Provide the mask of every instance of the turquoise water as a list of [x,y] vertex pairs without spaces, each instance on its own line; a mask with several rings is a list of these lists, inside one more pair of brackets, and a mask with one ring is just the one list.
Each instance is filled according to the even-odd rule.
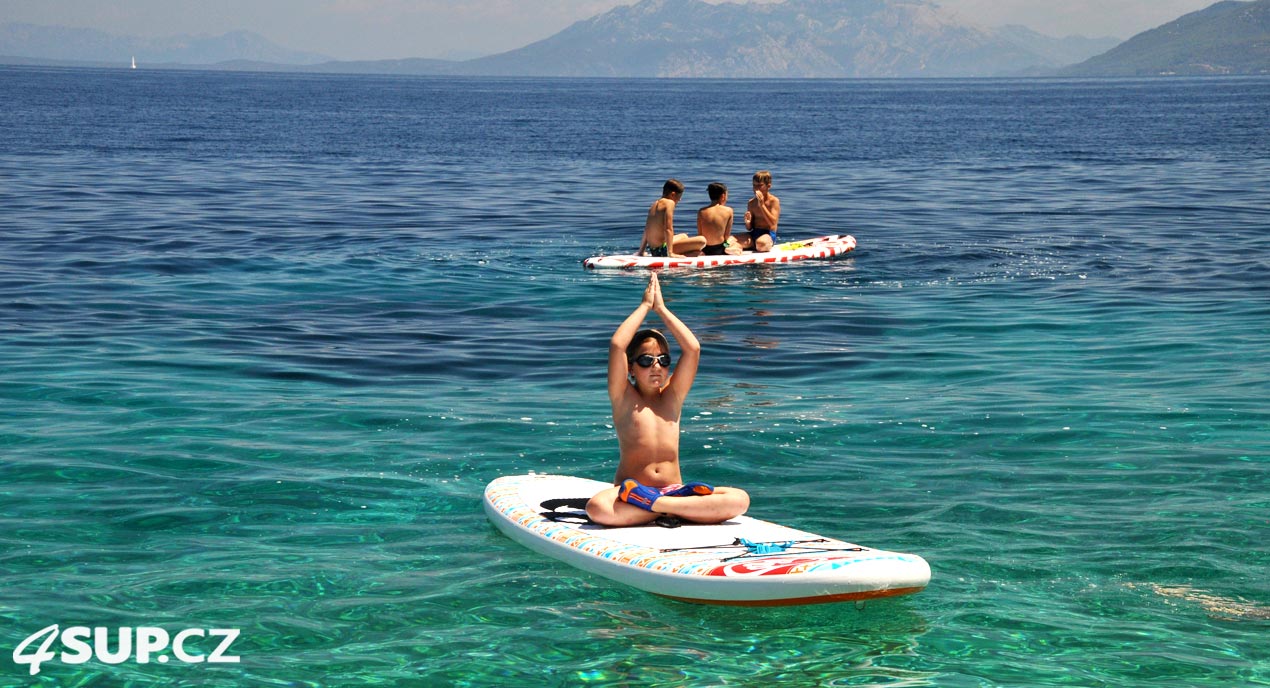
[[[1270,79],[1120,81],[750,82],[467,80],[21,69],[1,70],[0,241],[0,685],[563,685],[1233,686],[1270,684],[1270,496],[1270,205]],[[480,511],[483,485],[504,473],[557,472],[608,479],[616,450],[603,383],[607,337],[639,300],[644,274],[582,271],[582,257],[635,248],[644,209],[672,174],[689,184],[679,223],[687,227],[709,181],[724,180],[740,198],[757,168],[773,169],[787,239],[847,231],[860,241],[849,258],[826,263],[660,274],[669,304],[704,342],[702,369],[685,410],[683,460],[687,477],[747,488],[754,516],[877,547],[917,553],[932,563],[932,585],[917,596],[868,603],[768,610],[701,607],[653,597],[538,556],[497,534]],[[23,639],[48,626],[237,628],[236,664],[45,662],[36,677],[11,657]]]

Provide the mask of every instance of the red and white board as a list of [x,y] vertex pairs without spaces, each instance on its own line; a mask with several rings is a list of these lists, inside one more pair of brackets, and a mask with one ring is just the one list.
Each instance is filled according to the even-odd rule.
[[676,258],[629,255],[598,256],[585,259],[582,265],[588,269],[677,268],[707,268],[736,265],[765,264],[779,264],[810,260],[835,258],[847,254],[856,247],[856,239],[849,235],[831,235],[777,244],[769,252],[746,252],[740,255],[701,256],[682,258]]

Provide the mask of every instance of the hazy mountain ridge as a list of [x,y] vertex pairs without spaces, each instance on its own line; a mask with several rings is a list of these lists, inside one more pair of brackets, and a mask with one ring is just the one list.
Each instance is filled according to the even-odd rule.
[[1236,75],[1270,74],[1270,0],[1247,2],[1228,0],[1190,14],[1134,37],[1110,51],[1063,70],[1063,75],[1082,76],[1122,76],[1231,74]]
[[990,29],[968,24],[930,0],[788,0],[779,4],[711,4],[698,0],[642,0],[576,23],[549,38],[497,55],[462,61],[427,59],[332,61],[320,55],[289,50],[245,30],[217,36],[180,36],[151,39],[115,36],[95,30],[13,24],[0,26],[0,54],[10,63],[119,65],[133,55],[145,67],[419,75],[832,78],[1012,76],[1016,75],[1137,76],[1168,74],[1270,74],[1270,0],[1223,1],[1120,43],[1114,38],[1050,37],[1017,25]]
[[1108,37],[1092,38],[1079,35],[1072,35],[1060,38],[1048,36],[1021,25],[1006,25],[996,29],[997,36],[1024,46],[1047,59],[1054,65],[1071,65],[1108,51],[1121,43],[1120,39]]
[[[1068,65],[1114,45],[1114,38],[1079,47],[1056,48],[1062,41],[1031,32],[1030,40],[1021,40],[1017,29],[1003,33],[966,24],[928,0],[810,0],[772,4],[710,4],[697,0],[644,0],[577,23],[554,36],[517,50],[467,62],[464,67],[491,74],[656,77],[829,77],[992,76]],[[1027,43],[1047,44],[1051,51],[1036,50]],[[1065,60],[1055,54],[1077,56]]]
[[155,38],[116,35],[93,29],[42,26],[29,24],[9,23],[0,26],[0,55],[61,62],[114,63],[129,62],[134,55],[141,64],[156,63],[209,64],[238,60],[287,65],[307,65],[331,61],[329,56],[287,49],[249,31],[235,31],[217,36],[203,35],[183,35]]
[[1115,39],[1051,38],[1019,26],[990,31],[965,23],[928,0],[803,0],[774,4],[711,4],[698,0],[642,0],[578,22],[547,39],[506,53],[464,61],[421,59],[357,61],[328,61],[316,55],[286,50],[246,31],[215,37],[180,36],[164,39],[120,37],[97,31],[11,24],[0,28],[0,54],[63,62],[76,60],[98,64],[118,64],[134,54],[144,66],[361,73],[516,76],[735,77],[889,77],[994,76],[1044,72],[1079,61],[1114,45]]

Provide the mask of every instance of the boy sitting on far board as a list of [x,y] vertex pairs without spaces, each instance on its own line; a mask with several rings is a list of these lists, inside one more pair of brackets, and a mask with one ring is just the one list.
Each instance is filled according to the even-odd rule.
[[[744,513],[749,507],[749,495],[740,489],[695,483],[682,484],[679,460],[680,421],[683,403],[697,373],[701,346],[691,331],[665,306],[656,274],[651,275],[640,304],[615,331],[609,345],[608,386],[620,455],[614,486],[590,498],[586,510],[592,521],[606,526],[629,526],[646,524],[665,514],[693,522],[719,523]],[[656,312],[679,345],[682,354],[673,375],[670,370],[670,350],[666,336],[654,329],[637,330],[651,311]]]
[[691,237],[685,234],[675,234],[673,224],[674,212],[677,204],[682,198],[685,186],[673,177],[664,183],[662,196],[653,203],[648,210],[643,237],[637,255],[644,255],[646,250],[650,256],[678,258],[699,255],[707,240],[701,237]]
[[698,210],[697,223],[698,234],[707,241],[702,250],[702,255],[740,255],[743,251],[738,243],[732,241],[731,232],[734,221],[734,211],[727,205],[728,193],[727,186],[719,182],[708,184],[707,191],[712,204]]
[[771,250],[774,243],[774,237],[777,232],[781,209],[779,199],[771,193],[772,175],[768,170],[760,170],[754,174],[752,179],[754,195],[747,203],[747,211],[744,217],[746,226],[750,235],[739,237],[741,247],[758,252],[766,252]]

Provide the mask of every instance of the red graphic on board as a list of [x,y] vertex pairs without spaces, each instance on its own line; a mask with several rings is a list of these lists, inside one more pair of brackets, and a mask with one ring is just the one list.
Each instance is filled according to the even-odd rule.
[[793,558],[777,557],[735,562],[717,567],[709,571],[708,575],[715,576],[753,576],[782,575],[801,572],[796,570],[810,564],[820,564],[839,559],[846,559],[850,557],[835,557],[831,559],[822,557],[801,557]]

